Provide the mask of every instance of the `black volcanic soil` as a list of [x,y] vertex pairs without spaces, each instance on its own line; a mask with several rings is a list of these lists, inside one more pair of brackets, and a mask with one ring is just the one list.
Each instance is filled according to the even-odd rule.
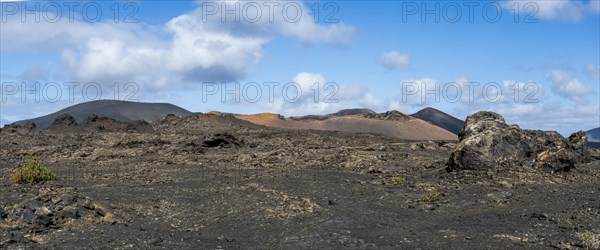
[[[577,234],[583,232],[600,233],[600,153],[593,150],[595,161],[562,173],[462,171],[447,173],[444,168],[455,142],[408,142],[376,135],[315,131],[298,131],[268,128],[254,125],[229,123],[192,115],[183,119],[171,118],[152,123],[154,131],[149,133],[101,132],[60,133],[55,131],[3,130],[0,134],[0,248],[14,249],[25,248],[119,248],[147,249],[232,248],[322,249],[459,248],[575,248],[585,246]],[[12,173],[29,156],[35,156],[58,174],[60,179],[33,186],[13,184]]]

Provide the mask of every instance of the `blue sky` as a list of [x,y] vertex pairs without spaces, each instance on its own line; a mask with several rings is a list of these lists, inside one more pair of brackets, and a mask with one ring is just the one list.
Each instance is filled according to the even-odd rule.
[[[46,114],[83,101],[97,99],[126,99],[147,102],[169,102],[199,113],[215,110],[239,113],[275,112],[286,115],[321,114],[334,112],[343,108],[365,107],[380,111],[396,109],[409,114],[430,105],[462,119],[478,110],[490,110],[502,114],[509,123],[516,123],[526,128],[560,131],[563,135],[600,126],[600,1],[554,1],[488,1],[469,6],[473,2],[397,1],[296,2],[204,1],[150,1],[142,2],[84,1],[71,8],[62,2],[48,1],[1,2],[1,97],[0,122],[4,123]],[[102,10],[102,15],[95,15],[96,9]],[[58,18],[55,9],[62,10]],[[68,19],[71,9],[74,19]],[[268,17],[272,6],[272,20]],[[256,9],[263,14],[256,17]]]

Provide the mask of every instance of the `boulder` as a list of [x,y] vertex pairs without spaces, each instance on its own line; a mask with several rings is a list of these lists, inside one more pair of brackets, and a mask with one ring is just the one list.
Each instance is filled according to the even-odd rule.
[[27,122],[26,124],[22,125],[22,126],[15,123],[10,124],[6,124],[3,129],[8,132],[27,131],[32,131],[36,129],[36,124],[32,122]]
[[40,190],[40,195],[31,199],[14,205],[8,214],[0,207],[0,218],[5,218],[9,221],[21,225],[26,228],[37,228],[60,227],[69,224],[70,221],[77,220],[77,223],[87,222],[109,224],[120,223],[109,209],[98,203],[94,202],[91,198],[71,193],[62,193],[51,190]]
[[163,124],[168,123],[175,123],[183,119],[182,118],[182,117],[172,114],[167,114],[161,121]]
[[31,131],[35,130],[37,126],[36,125],[34,122],[26,122],[28,123],[24,124],[23,128],[27,129],[25,130],[29,130]]
[[105,132],[128,132],[145,133],[149,133],[154,131],[150,124],[147,122],[142,120],[138,121],[123,122],[111,118],[105,117],[100,117],[94,114],[92,114],[85,118],[81,125],[84,129],[88,131]]
[[459,135],[459,141],[452,153],[447,165],[447,171],[464,170],[482,170],[486,171],[511,170],[522,170],[533,169],[551,172],[562,171],[568,171],[579,163],[586,162],[590,160],[587,148],[587,136],[581,131],[571,135],[567,140],[555,131],[524,130],[515,125],[508,125],[502,116],[492,112],[478,112],[468,117],[464,126]]
[[243,142],[242,140],[238,140],[237,138],[232,135],[228,134],[216,134],[215,136],[207,140],[203,140],[203,147],[217,147],[222,148],[235,147],[242,146]]
[[367,113],[362,116],[373,119],[387,120],[396,121],[405,121],[413,119],[412,117],[395,110],[391,110],[393,111],[388,111],[384,113]]
[[62,114],[58,116],[57,116],[54,121],[52,125],[53,126],[77,126],[77,123],[73,116],[72,116],[69,114]]

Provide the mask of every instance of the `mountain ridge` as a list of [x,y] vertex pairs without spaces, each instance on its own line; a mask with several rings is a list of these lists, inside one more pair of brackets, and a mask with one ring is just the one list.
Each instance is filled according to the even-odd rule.
[[167,114],[173,114],[181,116],[187,116],[192,114],[192,112],[172,104],[168,103],[146,103],[125,101],[109,100],[97,100],[73,105],[47,115],[29,119],[17,121],[11,124],[20,125],[24,125],[29,122],[35,123],[37,128],[42,129],[50,127],[56,118],[63,114],[69,114],[79,123],[83,122],[88,116],[92,114],[113,119],[118,121],[125,122],[140,120],[150,122],[164,118]]
[[444,112],[431,107],[427,107],[410,116],[424,120],[433,124],[437,126],[445,129],[457,135],[458,135],[464,126],[465,122],[459,119]]

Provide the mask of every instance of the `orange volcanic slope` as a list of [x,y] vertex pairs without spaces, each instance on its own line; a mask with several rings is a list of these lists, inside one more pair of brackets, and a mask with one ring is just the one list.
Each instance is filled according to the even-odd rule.
[[293,129],[307,129],[337,131],[356,133],[362,132],[367,133],[375,133],[398,138],[410,140],[457,140],[457,136],[450,132],[420,119],[408,116],[396,111],[389,112],[375,115],[371,114],[365,114],[341,116],[328,116],[322,119],[298,118],[283,118],[280,114],[264,113],[249,115],[235,115],[236,118],[256,124],[274,127]]

